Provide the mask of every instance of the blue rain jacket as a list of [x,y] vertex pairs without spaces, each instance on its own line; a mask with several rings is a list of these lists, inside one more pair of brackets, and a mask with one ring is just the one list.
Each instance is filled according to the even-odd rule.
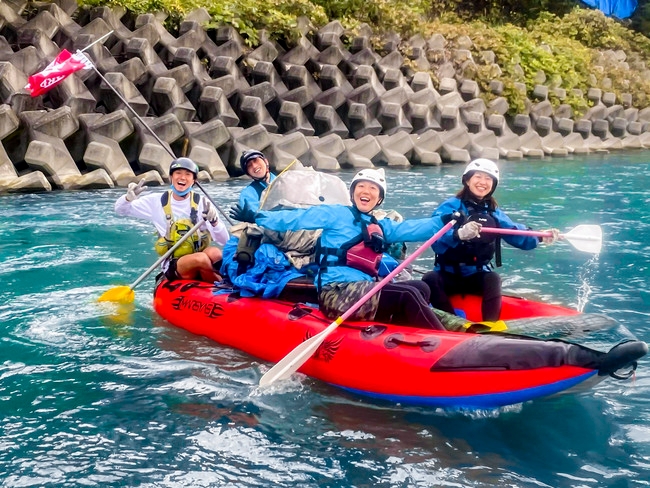
[[237,275],[238,263],[234,258],[239,242],[238,237],[232,236],[223,248],[223,263],[220,271],[239,290],[242,297],[259,296],[266,298],[273,298],[279,296],[288,281],[303,275],[292,266],[284,254],[276,247],[271,244],[262,244],[256,251],[254,257],[254,265],[241,275]]
[[[269,186],[266,182],[256,182],[254,181],[247,186],[240,192],[239,205],[244,211],[247,207],[253,214],[258,211],[260,203],[260,196],[261,192],[258,193],[256,186],[261,185],[262,187],[262,191]],[[270,183],[277,177],[272,173],[270,173]]]
[[[350,207],[341,205],[322,205],[303,209],[299,209],[259,212],[256,217],[256,223],[261,226],[278,232],[289,231],[322,229],[321,242],[322,247],[338,248],[353,238],[358,237],[362,232],[362,224],[356,221]],[[402,242],[425,241],[442,228],[443,224],[439,218],[425,218],[408,220],[398,223],[388,219],[383,219],[378,221],[383,230],[384,238],[388,243]],[[328,266],[326,271],[321,275],[321,285],[336,282],[373,281],[373,277],[359,270],[346,266]],[[367,225],[371,221],[371,217],[365,213],[360,215]],[[335,259],[332,255],[331,260]]]
[[[458,197],[452,197],[441,204],[433,213],[432,217],[441,228],[443,225],[442,217],[451,214],[456,211],[460,211],[469,216],[468,208]],[[537,237],[508,235],[502,235],[500,238],[512,246],[524,250],[530,250],[535,248],[539,241]],[[454,237],[454,228],[446,233],[432,245],[433,251],[437,254],[442,254],[449,249],[459,245],[460,241]],[[524,225],[513,222],[501,209],[498,208],[491,214],[501,228],[527,230],[528,228]],[[491,271],[490,267],[486,265],[479,269],[475,266],[469,265],[470,266],[460,265],[460,272],[462,276],[467,276],[480,271]],[[454,267],[446,266],[444,271],[455,272]],[[436,264],[435,269],[440,270],[440,265]]]

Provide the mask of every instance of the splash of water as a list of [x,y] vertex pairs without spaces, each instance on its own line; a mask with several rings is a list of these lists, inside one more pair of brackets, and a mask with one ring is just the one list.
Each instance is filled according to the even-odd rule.
[[577,302],[578,302],[577,309],[579,312],[583,312],[586,305],[593,290],[591,284],[594,280],[599,263],[599,254],[594,254],[583,266],[579,274],[580,285],[578,289],[578,293]]

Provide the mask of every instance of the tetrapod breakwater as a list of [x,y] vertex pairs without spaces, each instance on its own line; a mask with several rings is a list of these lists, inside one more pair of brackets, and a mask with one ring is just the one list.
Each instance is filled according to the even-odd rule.
[[[605,86],[581,93],[593,106],[578,119],[567,104],[552,105],[548,93],[561,100],[567,92],[546,82],[542,73],[532,90],[521,82],[517,88],[527,94],[526,113],[510,115],[494,52],[476,50],[467,35],[450,42],[439,34],[402,39],[393,34],[384,36],[380,50],[371,44],[372,30],[362,27],[352,41],[344,44],[345,29],[336,21],[315,30],[308,30],[291,49],[263,37],[259,45],[251,49],[232,26],[204,29],[211,16],[201,8],[186,16],[176,37],[166,30],[159,14],[127,15],[118,8],[82,8],[70,1],[30,4],[23,0],[0,2],[0,192],[25,192],[116,187],[144,178],[149,185],[164,184],[172,158],[185,155],[199,163],[201,181],[222,180],[241,175],[238,160],[242,150],[252,148],[264,151],[277,172],[296,160],[322,171],[378,166],[403,167],[469,162],[472,158],[509,159],[538,158],[650,147],[650,109],[634,108],[631,94],[616,94]],[[33,98],[26,88],[29,76],[44,69],[64,48],[71,52],[83,49],[96,68],[78,71],[44,94]],[[487,104],[477,82],[463,76],[478,64],[492,66],[495,77],[489,85],[490,100]],[[630,69],[623,51],[604,51],[601,62]]]

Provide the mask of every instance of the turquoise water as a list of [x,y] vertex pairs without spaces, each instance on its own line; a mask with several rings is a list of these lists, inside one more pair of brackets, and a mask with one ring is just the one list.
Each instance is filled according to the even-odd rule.
[[[109,287],[131,283],[158,258],[152,250],[153,227],[146,223],[114,216],[113,203],[123,190],[0,196],[1,249],[0,352],[0,486],[157,486],[411,487],[415,486],[608,487],[649,486],[650,472],[650,360],[642,358],[635,382],[605,381],[587,392],[546,399],[494,411],[454,412],[373,403],[301,376],[268,391],[256,390],[258,379],[270,367],[245,354],[177,329],[161,320],[152,309],[153,274],[137,288],[134,308],[122,311],[94,300]],[[499,164],[504,177],[496,195],[502,207],[517,220],[539,229],[555,226],[565,231],[580,224],[600,224],[604,233],[604,251],[595,259],[564,243],[530,252],[504,248],[503,285],[516,294],[610,315],[640,339],[650,342],[650,224],[645,211],[649,208],[650,153]],[[385,205],[411,217],[429,215],[433,207],[458,189],[461,166],[388,172],[389,192]],[[245,181],[204,184],[219,206],[230,207]],[[429,251],[416,263],[421,270],[433,265]],[[350,171],[340,174],[347,183],[353,175]]]

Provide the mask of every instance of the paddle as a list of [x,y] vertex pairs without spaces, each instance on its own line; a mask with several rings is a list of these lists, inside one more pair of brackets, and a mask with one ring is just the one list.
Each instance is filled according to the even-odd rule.
[[[86,58],[94,70],[100,78],[118,97],[123,104],[130,110],[133,115],[149,132],[156,140],[168,153],[175,160],[176,156],[171,150],[160,138],[151,127],[149,127],[136,111],[131,106],[125,98],[121,94],[103,75],[97,68],[89,57],[82,53],[81,51],[77,50],[77,53],[79,53]],[[206,197],[219,211],[228,223],[232,226],[234,223],[222,209],[211,197],[199,182],[197,179],[194,184],[203,192]]]
[[[580,251],[596,254],[600,253],[602,246],[602,229],[597,225],[579,225],[566,233],[560,234],[560,238],[567,241]],[[551,237],[552,233],[548,231],[539,231],[525,230],[483,227],[481,233],[487,233],[507,235],[519,235],[541,237]]]
[[262,376],[259,383],[260,386],[267,386],[279,380],[286,379],[303,366],[315,352],[324,340],[342,323],[361,307],[365,302],[378,292],[405,268],[411,264],[415,259],[456,224],[456,220],[451,220],[420,247],[401,263],[362,297],[347,311],[333,322],[323,331],[301,343]]
[[130,286],[120,286],[112,288],[103,293],[98,299],[99,302],[107,301],[121,303],[132,303],[135,297],[133,289],[141,282],[166,259],[170,257],[176,249],[192,235],[197,231],[204,221],[200,220],[184,235],[162,256],[136,280]]

